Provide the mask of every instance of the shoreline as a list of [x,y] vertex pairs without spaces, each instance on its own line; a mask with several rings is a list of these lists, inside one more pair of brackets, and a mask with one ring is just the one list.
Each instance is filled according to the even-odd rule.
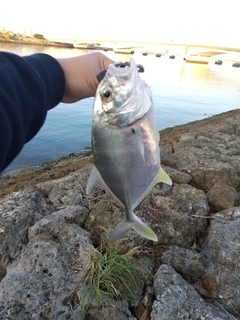
[[[77,154],[72,153],[54,160],[46,161],[37,166],[28,167],[8,172],[1,176],[0,177],[0,198],[4,197],[11,192],[18,191],[38,183],[61,178],[72,173],[73,172],[88,167],[93,164],[93,159],[91,151],[88,151]],[[190,135],[202,132],[224,124],[229,121],[233,120],[240,119],[240,109],[236,109],[207,118],[168,128],[164,129],[160,131],[160,146],[170,146],[174,147],[174,144],[179,141],[184,134],[188,134]]]
[[73,45],[67,43],[53,42],[49,41],[45,39],[40,39],[27,37],[23,37],[22,40],[18,39],[19,40],[13,40],[4,38],[0,38],[0,43],[7,43],[25,45],[37,45],[50,47],[69,48],[74,48]]

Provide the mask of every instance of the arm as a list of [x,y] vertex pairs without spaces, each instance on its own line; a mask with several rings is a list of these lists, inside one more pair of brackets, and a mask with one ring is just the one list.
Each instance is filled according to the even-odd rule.
[[98,84],[96,79],[96,75],[103,70],[107,68],[111,60],[99,53],[95,53],[77,57],[57,60],[45,54],[37,54],[23,58],[13,54],[9,53],[0,52],[0,173],[12,161],[21,150],[24,144],[33,138],[40,129],[44,122],[48,111],[62,101],[67,103],[74,102],[87,97],[94,96]]
[[0,55],[0,172],[10,163],[21,150],[24,144],[33,138],[40,129],[44,122],[46,117],[47,111],[59,103],[62,99],[65,87],[64,73],[56,60],[49,56],[42,54],[38,54],[23,58],[13,54],[1,52]]

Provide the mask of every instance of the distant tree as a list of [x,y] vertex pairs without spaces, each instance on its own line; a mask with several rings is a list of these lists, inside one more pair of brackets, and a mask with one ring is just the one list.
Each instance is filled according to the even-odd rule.
[[45,39],[43,35],[41,34],[35,34],[32,36],[38,39]]
[[18,40],[18,38],[14,35],[10,34],[9,37],[10,40]]

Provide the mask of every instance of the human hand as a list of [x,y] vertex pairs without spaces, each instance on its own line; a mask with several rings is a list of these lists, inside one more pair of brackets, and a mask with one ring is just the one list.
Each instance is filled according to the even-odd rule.
[[70,58],[57,59],[63,70],[65,76],[66,86],[65,91],[62,102],[67,103],[72,103],[80,100],[86,98],[95,96],[96,90],[99,84],[97,79],[97,75],[102,71],[107,69],[109,64],[114,62],[103,54],[98,52],[92,53]]

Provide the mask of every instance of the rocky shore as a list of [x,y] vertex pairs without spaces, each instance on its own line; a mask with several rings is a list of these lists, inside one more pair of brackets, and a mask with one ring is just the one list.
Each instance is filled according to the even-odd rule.
[[85,186],[92,167],[92,154],[72,155],[40,166],[6,174],[0,178],[0,319],[59,319],[87,319],[154,320],[199,319],[203,320],[240,319],[240,196],[239,192],[240,174],[240,110],[235,110],[209,118],[180,126],[166,129],[161,132],[161,160],[164,168],[173,179],[173,188],[163,184],[156,185],[135,210],[136,214],[152,228],[158,237],[158,243],[153,243],[141,238],[132,231],[124,242],[127,249],[139,246],[145,251],[139,257],[151,276],[151,280],[142,276],[136,284],[137,301],[128,296],[118,301],[103,295],[99,308],[94,298],[89,300],[84,317],[82,311],[83,303],[89,283],[85,282],[84,275],[75,269],[75,262],[80,260],[83,266],[87,264],[86,257],[90,249],[98,246],[105,234],[102,230],[112,230],[124,214],[123,210],[107,192],[98,187],[89,195],[85,195]]

